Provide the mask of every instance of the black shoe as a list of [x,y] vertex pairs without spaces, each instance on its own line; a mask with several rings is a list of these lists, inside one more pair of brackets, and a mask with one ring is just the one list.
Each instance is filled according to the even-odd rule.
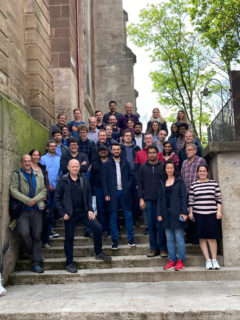
[[148,235],[149,234],[148,229],[149,228],[145,228],[144,233],[144,235]]
[[77,273],[78,271],[76,266],[73,262],[69,264],[68,264],[66,268],[67,271],[71,273]]
[[36,273],[44,273],[44,272],[43,268],[39,265],[33,265],[32,267],[32,271]]
[[113,240],[112,245],[112,250],[118,250],[118,241],[117,240]]
[[128,246],[132,247],[135,246],[134,239],[133,238],[129,240],[128,241]]
[[96,255],[96,259],[99,260],[108,261],[112,260],[112,257],[110,256],[108,256],[102,251],[100,254]]

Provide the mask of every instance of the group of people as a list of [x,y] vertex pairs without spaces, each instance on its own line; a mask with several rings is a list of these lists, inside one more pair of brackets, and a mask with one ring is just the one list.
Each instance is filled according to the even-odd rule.
[[[84,224],[85,236],[93,237],[95,255],[98,260],[110,261],[111,257],[105,254],[102,249],[102,237],[112,236],[112,250],[118,250],[119,242],[119,209],[122,209],[125,220],[128,247],[135,246],[133,225],[139,223],[140,215],[144,216],[146,227],[144,233],[149,235],[149,258],[159,255],[163,257],[169,256],[169,262],[164,266],[165,270],[180,270],[184,268],[185,254],[185,231],[188,241],[195,243],[198,239],[205,259],[207,269],[220,269],[217,259],[217,239],[221,239],[221,194],[217,182],[209,179],[209,172],[205,159],[201,157],[202,150],[200,144],[194,137],[191,126],[183,109],[178,112],[176,123],[171,125],[171,132],[168,137],[168,128],[158,108],[154,108],[145,134],[142,130],[142,125],[130,102],[126,103],[124,116],[117,111],[117,102],[109,101],[109,112],[103,115],[101,111],[95,110],[95,117],[90,117],[87,124],[82,121],[80,109],[73,110],[74,120],[68,123],[65,113],[58,114],[58,123],[51,126],[45,153],[42,157],[38,149],[34,149],[21,157],[21,169],[13,173],[10,187],[11,195],[23,203],[23,209],[17,221],[17,230],[24,242],[27,253],[31,258],[33,272],[44,273],[42,247],[49,248],[51,238],[60,236],[54,230],[54,212],[57,212],[58,218],[64,220],[65,228],[64,248],[66,257],[66,269],[73,274],[78,270],[74,262],[73,247],[75,228],[79,222]],[[51,219],[47,224],[44,218],[43,212],[46,204],[50,207]],[[94,200],[96,200],[97,214],[93,207]]]

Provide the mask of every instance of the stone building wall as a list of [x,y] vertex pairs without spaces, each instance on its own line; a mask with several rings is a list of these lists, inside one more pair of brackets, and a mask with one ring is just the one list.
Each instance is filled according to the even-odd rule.
[[127,14],[123,11],[122,4],[122,0],[93,0],[94,40],[94,49],[95,91],[95,108],[108,112],[108,102],[111,100],[116,100],[120,111],[124,112],[124,106],[127,101],[132,102],[135,110],[136,107],[136,94],[134,88],[134,83],[133,66],[136,61],[136,58],[132,51],[126,46],[126,28],[125,24],[127,19]]

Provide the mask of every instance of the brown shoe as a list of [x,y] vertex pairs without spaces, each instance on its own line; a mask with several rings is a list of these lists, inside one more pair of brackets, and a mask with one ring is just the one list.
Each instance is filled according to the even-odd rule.
[[155,257],[155,256],[159,255],[159,251],[157,250],[152,250],[148,253],[147,257],[152,258],[150,257]]
[[163,250],[160,252],[160,256],[163,257],[168,257],[168,252],[165,250]]

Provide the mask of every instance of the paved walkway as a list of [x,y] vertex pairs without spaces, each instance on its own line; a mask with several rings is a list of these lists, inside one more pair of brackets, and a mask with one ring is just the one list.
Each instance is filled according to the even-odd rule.
[[[91,314],[95,318],[94,314],[105,313],[105,319],[110,318],[110,313],[123,313],[123,315],[132,312],[132,319],[139,319],[139,314],[154,313],[162,313],[169,316],[173,313],[185,314],[181,319],[215,319],[215,316],[222,316],[220,319],[240,319],[240,281],[202,281],[174,282],[123,283],[119,282],[103,283],[86,283],[58,285],[34,285],[30,286],[20,285],[7,287],[7,295],[0,298],[0,319],[21,319],[21,313],[25,315],[26,319],[47,319],[41,317],[40,313],[51,315],[50,319],[63,319],[68,315],[67,319],[75,319],[74,314],[80,312],[82,316]],[[189,312],[198,314],[198,317],[189,317]],[[204,312],[208,313],[208,317],[200,317]],[[226,312],[229,316],[224,316],[220,312]],[[124,315],[122,319],[129,319]],[[210,314],[214,315],[213,318],[209,316]]]

